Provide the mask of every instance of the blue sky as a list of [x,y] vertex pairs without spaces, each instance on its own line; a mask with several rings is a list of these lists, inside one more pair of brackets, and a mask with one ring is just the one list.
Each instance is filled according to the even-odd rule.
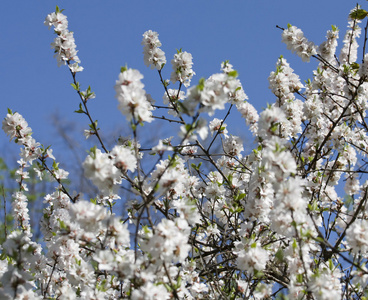
[[[239,0],[139,1],[113,0],[99,1],[95,0],[61,1],[44,0],[30,1],[3,1],[0,14],[1,36],[0,47],[1,89],[0,111],[4,117],[8,107],[22,114],[32,128],[36,139],[47,145],[55,143],[55,130],[52,126],[51,115],[57,111],[65,120],[76,122],[87,129],[89,121],[82,115],[73,113],[78,107],[79,100],[74,90],[70,87],[71,77],[66,66],[58,67],[49,44],[54,40],[53,31],[44,26],[43,22],[47,14],[54,11],[56,5],[64,9],[69,21],[69,30],[74,31],[79,57],[85,70],[77,76],[84,90],[90,85],[97,97],[90,102],[90,110],[94,118],[98,120],[103,134],[127,124],[118,110],[113,88],[121,66],[127,64],[144,74],[145,90],[160,102],[164,91],[158,80],[157,72],[144,66],[141,42],[143,32],[149,29],[157,31],[167,58],[169,62],[179,47],[193,55],[193,68],[197,75],[191,80],[195,85],[201,77],[207,77],[219,71],[221,62],[228,59],[237,71],[250,101],[259,111],[275,99],[268,89],[267,77],[274,69],[278,56],[283,55],[303,81],[311,77],[317,62],[312,60],[308,65],[289,52],[281,41],[281,31],[276,26],[286,27],[288,23],[301,28],[308,39],[320,45],[332,24],[340,27],[340,42],[345,34],[348,13],[356,3],[348,0],[326,1],[264,0]],[[238,114],[234,112],[228,132],[241,135],[249,130]],[[165,79],[170,77],[171,65],[167,64],[163,71]],[[7,136],[0,132],[0,146],[7,144]],[[80,131],[80,139],[84,138]]]

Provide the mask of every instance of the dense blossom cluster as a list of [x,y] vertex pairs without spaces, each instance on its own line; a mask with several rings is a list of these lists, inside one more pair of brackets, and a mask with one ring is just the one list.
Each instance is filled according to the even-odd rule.
[[286,137],[290,136],[295,137],[301,132],[302,119],[303,113],[303,102],[295,98],[294,94],[300,91],[304,87],[301,83],[298,75],[294,74],[292,69],[284,58],[280,57],[276,66],[276,72],[271,72],[269,79],[269,87],[278,99],[278,105],[286,115],[282,123],[282,134]]
[[192,69],[193,62],[192,61],[192,56],[190,53],[186,52],[178,51],[178,53],[174,55],[174,57],[171,61],[172,66],[173,70],[170,80],[174,83],[178,81],[184,85],[185,87],[189,86],[192,78],[195,73]]
[[147,31],[143,34],[142,46],[143,45],[144,47],[144,52],[143,50],[144,57],[144,61],[147,66],[151,66],[152,69],[157,68],[155,69],[161,70],[162,67],[166,64],[166,60],[165,53],[160,49],[161,43],[158,38],[158,33],[151,30]]
[[310,57],[313,55],[317,54],[316,47],[313,42],[308,41],[304,36],[302,30],[296,27],[289,24],[287,29],[283,31],[282,37],[282,41],[286,43],[288,49],[295,53],[302,58],[303,61],[308,62],[310,61]]
[[56,58],[59,66],[63,64],[68,64],[69,68],[73,73],[82,71],[84,68],[78,65],[81,62],[77,55],[76,45],[75,43],[74,34],[68,30],[68,24],[67,17],[58,9],[53,13],[48,15],[44,23],[50,29],[53,25],[54,31],[57,35],[54,41],[51,45],[51,48],[54,49],[55,53],[54,57]]
[[[242,89],[240,82],[236,77],[236,71],[231,73],[220,73],[214,74],[207,79],[206,80],[202,79],[199,84],[188,89],[187,96],[183,103],[186,112],[190,115],[194,115],[198,106],[199,106],[198,112],[201,113],[205,112],[212,116],[216,110],[225,108],[225,104],[233,100],[232,97],[236,94],[238,90]],[[245,93],[241,93],[240,99],[236,99],[236,103],[240,106],[247,97]]]
[[[143,75],[137,70],[122,68],[115,86],[119,107],[129,123],[133,137],[122,139],[109,151],[99,136],[94,123],[89,126],[101,145],[92,148],[83,163],[84,174],[99,189],[94,199],[86,201],[80,193],[70,195],[65,179],[70,175],[60,167],[49,148],[45,148],[33,139],[27,123],[19,113],[9,111],[2,124],[3,131],[22,147],[15,177],[20,188],[13,193],[12,212],[16,229],[8,235],[1,248],[0,271],[0,299],[185,299],[365,299],[368,295],[368,183],[367,179],[368,131],[366,112],[368,107],[367,54],[363,55],[362,64],[357,63],[358,54],[359,20],[368,16],[358,5],[352,12],[339,57],[336,53],[339,30],[334,26],[327,34],[327,39],[318,47],[307,40],[301,30],[291,25],[283,31],[282,38],[289,48],[307,62],[313,56],[320,62],[311,79],[303,85],[284,57],[280,57],[269,77],[269,86],[275,97],[275,102],[259,113],[250,103],[236,72],[227,60],[221,66],[221,72],[190,86],[193,74],[191,53],[179,51],[171,62],[174,71],[169,79],[163,79],[166,61],[156,32],[148,31],[143,34],[144,62],[158,71],[164,91],[162,104],[156,105],[143,88]],[[39,179],[53,178],[56,190],[45,196],[41,226],[43,241],[39,245],[33,239],[29,213],[26,182],[29,168],[34,168]],[[58,41],[54,43],[59,62],[77,61],[75,46],[63,47],[74,42],[68,35],[66,17],[58,10],[46,17],[46,24],[55,27]],[[232,134],[228,116],[234,107],[238,110],[253,134],[255,149],[247,151],[241,138]],[[162,137],[156,132],[157,140],[141,146],[137,135],[155,119],[172,124],[169,129],[176,130],[176,137]],[[93,97],[89,88],[83,95],[79,111],[92,119],[87,109],[87,100]],[[153,116],[154,110],[164,109],[169,116]],[[126,214],[114,209],[115,204],[123,204]],[[167,89],[170,80],[173,85],[179,80],[178,87]],[[228,109],[221,117],[218,110]],[[75,81],[74,88],[82,95]]]
[[147,98],[147,96],[143,88],[144,84],[140,81],[143,79],[143,75],[137,70],[131,69],[126,70],[122,68],[122,71],[119,75],[119,79],[117,80],[115,85],[116,97],[119,103],[118,107],[120,111],[124,114],[129,121],[134,119],[140,122],[152,122],[152,115],[151,111],[153,110],[151,103]]

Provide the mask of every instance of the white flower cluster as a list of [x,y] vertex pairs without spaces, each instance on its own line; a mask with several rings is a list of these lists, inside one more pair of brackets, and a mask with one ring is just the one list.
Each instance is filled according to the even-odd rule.
[[137,160],[131,150],[122,145],[116,145],[110,153],[103,153],[98,149],[93,149],[89,155],[88,155],[83,164],[85,175],[88,178],[98,187],[101,192],[108,193],[114,190],[117,185],[121,183],[122,177],[128,170],[134,172],[137,166]]
[[185,87],[189,86],[192,78],[195,73],[192,69],[193,62],[192,61],[192,55],[189,53],[185,51],[183,53],[180,49],[177,54],[175,54],[173,59],[171,61],[172,66],[173,70],[170,80],[174,83],[178,81],[184,85]]
[[262,248],[259,242],[249,241],[243,241],[241,242],[236,242],[237,251],[234,252],[238,255],[236,261],[238,268],[248,273],[251,274],[257,271],[263,271],[269,258],[269,254],[266,250]]
[[[146,251],[151,254],[153,259],[159,259],[167,263],[173,262],[176,263],[182,263],[188,255],[188,253],[191,247],[188,243],[188,240],[190,229],[185,219],[179,218],[174,222],[170,220],[164,219],[156,226],[154,234],[150,234],[143,238],[142,246],[142,250]],[[147,239],[147,241],[143,240]]]
[[[250,126],[250,129],[254,136],[256,134],[258,129],[257,124],[259,116],[256,110],[253,105],[246,101],[248,97],[245,93],[241,83],[239,79],[235,79],[234,83],[234,87],[236,86],[234,91],[229,93],[229,102],[236,105],[237,109],[245,120],[247,125]],[[232,76],[236,75],[236,71],[233,69],[233,65],[228,62],[230,61],[226,61],[221,63],[221,69],[225,75],[226,74]]]
[[152,112],[153,108],[151,104],[148,100],[144,88],[144,84],[140,81],[143,79],[143,75],[137,70],[131,69],[122,69],[122,71],[119,75],[119,79],[117,80],[115,85],[116,97],[119,103],[118,108],[127,119],[128,121],[132,121],[133,119],[138,122],[151,122],[153,118],[152,117]]
[[360,35],[361,33],[361,29],[357,23],[353,21],[349,21],[349,29],[346,34],[343,41],[344,45],[341,51],[339,56],[340,62],[342,65],[351,63],[356,62],[356,61],[358,57],[358,48],[359,46],[356,40]]
[[[271,228],[276,232],[290,237],[294,237],[296,233],[295,228],[293,224],[301,225],[302,227],[311,228],[305,213],[307,205],[306,199],[302,195],[303,191],[304,181],[301,177],[297,176],[297,166],[292,153],[285,148],[285,140],[280,138],[282,125],[286,120],[282,110],[276,106],[272,106],[261,113],[259,123],[259,130],[258,134],[262,147],[262,158],[259,170],[266,181],[271,184],[274,195],[272,203],[273,209],[269,213]],[[268,207],[266,206],[263,211],[267,212]]]
[[38,259],[40,258],[41,246],[31,241],[29,235],[20,231],[14,231],[7,236],[7,240],[2,245],[2,255],[6,254],[10,260],[11,258],[12,263],[7,263],[7,267],[0,271],[2,282],[0,290],[0,299],[43,299],[35,291],[34,276],[29,273],[27,269],[31,268],[35,269],[39,263]]
[[[22,180],[28,177],[28,173],[23,170],[32,164],[34,160],[39,159],[43,159],[50,158],[56,160],[52,154],[52,149],[42,149],[40,144],[31,136],[32,130],[28,125],[24,118],[18,113],[9,112],[2,122],[2,128],[5,133],[10,136],[11,141],[14,137],[16,143],[23,146],[21,149],[20,157],[22,158],[18,162],[20,167],[16,174],[20,176],[17,180],[20,185],[22,190],[27,190],[26,184]],[[53,171],[54,179],[64,179],[68,176],[68,172],[60,168],[56,167]],[[39,169],[37,166],[34,169],[40,180],[42,180],[43,173]]]
[[359,72],[361,77],[366,80],[368,79],[368,54],[367,52],[364,56],[364,60],[362,64],[360,66]]
[[164,65],[166,64],[166,60],[165,53],[160,49],[161,43],[158,38],[158,33],[151,30],[147,30],[143,35],[143,39],[141,43],[144,47],[143,49],[144,59],[144,63],[152,69],[157,68],[155,69],[161,70]]
[[32,235],[31,232],[29,212],[28,205],[28,200],[24,193],[22,192],[17,192],[13,194],[13,201],[12,205],[13,209],[13,214],[15,217],[15,219],[22,229],[30,236]]
[[238,81],[233,75],[229,75],[225,73],[219,73],[211,76],[206,80],[200,81],[199,85],[189,88],[186,99],[184,100],[183,104],[186,109],[186,111],[189,115],[193,115],[198,104],[202,105],[198,111],[200,112],[205,112],[212,116],[217,109],[225,109],[225,104],[229,102],[231,98],[231,94],[234,94],[238,86]]
[[223,134],[226,138],[228,136],[227,134],[228,132],[226,128],[228,126],[224,123],[222,122],[224,121],[217,118],[215,118],[209,123],[209,127],[211,134],[212,137],[215,132],[216,135],[217,131],[219,134]]
[[107,231],[110,237],[109,243],[112,249],[117,245],[122,245],[126,247],[130,245],[130,235],[126,223],[124,226],[119,220],[119,219],[107,212],[106,208],[90,203],[90,202],[81,200],[70,206],[70,223],[67,222],[66,225],[70,225],[73,230],[73,237],[82,241],[86,240],[91,243],[98,242],[105,237],[95,233],[103,231]]
[[244,102],[239,104],[238,103],[237,108],[238,110],[241,114],[243,118],[244,118],[247,125],[250,126],[250,129],[254,136],[258,131],[258,127],[257,122],[258,124],[259,116],[257,110],[255,109],[253,105],[248,102]]
[[352,248],[352,252],[357,253],[368,253],[368,220],[364,220],[358,219],[348,228],[346,233],[347,235],[347,239],[348,245]]
[[276,65],[277,71],[271,73],[268,79],[269,83],[269,87],[271,90],[279,99],[280,106],[284,104],[285,102],[290,101],[295,99],[294,93],[298,92],[304,87],[300,81],[299,76],[292,72],[294,71],[283,57],[280,57]]
[[323,58],[328,62],[333,65],[337,64],[336,63],[335,55],[337,46],[338,45],[337,40],[339,37],[339,29],[334,26],[332,26],[332,30],[327,31],[327,37],[326,35],[327,40],[320,44],[318,48],[318,52],[321,56]]
[[[358,56],[358,52],[357,51],[359,46],[356,39],[360,37],[361,31],[361,27],[360,29],[359,23],[361,23],[361,20],[357,19],[353,19],[355,20],[350,20],[348,23],[348,29],[344,37],[343,43],[343,47],[340,52],[339,58],[341,66],[356,62]],[[351,10],[350,14],[355,12],[360,9],[360,6],[358,6]]]
[[243,144],[243,142],[240,137],[232,135],[225,139],[223,145],[224,153],[227,155],[232,156],[236,156],[240,158],[242,157],[241,153],[244,149]]
[[288,24],[288,28],[283,31],[282,37],[282,41],[287,45],[287,49],[291,51],[301,57],[304,62],[309,62],[311,56],[317,54],[316,47],[313,42],[309,42],[304,36],[302,30],[294,26]]
[[51,44],[51,48],[54,49],[55,53],[54,57],[56,58],[59,66],[63,64],[68,64],[70,70],[74,73],[83,71],[83,67],[79,66],[80,60],[77,55],[76,45],[73,33],[68,30],[68,23],[67,18],[57,7],[56,12],[49,14],[44,22],[44,24],[50,28],[54,25],[54,31],[58,36],[53,40],[55,41]]
[[31,128],[27,126],[29,125],[28,124],[22,116],[17,112],[13,113],[8,113],[2,122],[2,128],[5,133],[9,136],[11,141],[14,137],[16,139],[16,143],[22,144],[22,143],[25,139],[29,138],[32,132]]
[[312,292],[315,299],[320,300],[330,300],[341,299],[342,295],[342,289],[341,291],[342,286],[340,281],[341,273],[338,268],[332,270],[326,266],[322,266],[317,274],[317,271],[312,279],[308,290]]
[[[128,265],[134,266],[134,262],[130,251],[122,250],[130,246],[130,235],[126,225],[122,224],[119,219],[107,211],[104,207],[96,205],[87,201],[81,200],[74,204],[70,203],[64,203],[62,207],[56,202],[57,198],[53,198],[48,213],[48,225],[53,229],[54,234],[48,237],[47,246],[50,251],[42,261],[47,261],[57,263],[66,271],[56,271],[58,276],[62,276],[65,278],[60,282],[56,282],[55,294],[66,296],[71,299],[75,298],[76,292],[75,286],[79,286],[87,299],[91,297],[105,297],[96,290],[95,268],[91,266],[93,265],[102,271],[108,270],[121,277],[130,276]],[[113,253],[113,251],[119,252],[113,260],[107,253]],[[49,266],[44,266],[45,276],[47,273]],[[49,195],[50,198],[57,197],[57,194]],[[95,249],[92,254],[88,249]],[[109,291],[110,296],[114,295],[112,291]],[[123,267],[124,271],[120,272]],[[126,260],[128,264],[124,263]]]
[[303,112],[303,105],[302,101],[295,99],[294,93],[299,92],[304,87],[301,83],[298,75],[294,74],[292,69],[284,58],[280,57],[276,65],[276,72],[271,72],[269,79],[269,87],[277,98],[277,106],[283,110],[286,118],[282,123],[282,135],[285,137],[295,137],[301,132],[301,128]]

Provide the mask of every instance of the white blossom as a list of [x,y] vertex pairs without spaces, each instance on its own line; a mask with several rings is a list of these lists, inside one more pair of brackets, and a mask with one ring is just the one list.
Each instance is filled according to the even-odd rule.
[[314,42],[309,42],[304,36],[302,30],[294,26],[288,25],[288,28],[283,31],[282,37],[282,41],[287,44],[287,49],[291,50],[294,53],[301,57],[304,62],[309,62],[311,56],[317,54],[316,47],[313,43]]
[[155,69],[161,70],[164,64],[166,64],[166,60],[165,53],[160,49],[161,43],[158,38],[158,33],[151,30],[147,30],[143,35],[143,39],[141,44],[144,46],[143,52],[144,56],[144,62],[147,66],[151,66],[152,69],[157,68]]
[[152,122],[152,112],[153,108],[151,104],[148,100],[145,92],[143,88],[145,86],[141,82],[143,75],[137,70],[129,69],[127,70],[123,70],[119,75],[119,79],[117,80],[115,85],[116,97],[119,103],[118,108],[127,119],[129,122],[133,119],[140,122]]
[[186,51],[182,52],[183,51],[178,51],[178,53],[174,55],[174,57],[171,61],[173,71],[172,71],[170,80],[174,83],[178,81],[184,85],[185,87],[189,86],[192,78],[195,73],[192,69],[193,62],[192,61],[192,55]]

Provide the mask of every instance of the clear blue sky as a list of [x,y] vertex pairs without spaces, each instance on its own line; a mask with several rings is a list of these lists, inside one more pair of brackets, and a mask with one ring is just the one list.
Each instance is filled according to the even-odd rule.
[[[159,101],[163,94],[156,72],[144,66],[141,42],[143,32],[149,29],[157,31],[167,58],[169,62],[178,48],[193,54],[194,70],[196,74],[191,83],[197,83],[200,77],[207,77],[219,71],[221,62],[228,58],[238,72],[249,101],[259,110],[275,100],[268,88],[268,77],[280,55],[286,57],[302,80],[312,77],[311,71],[318,63],[314,61],[306,64],[289,52],[281,41],[281,31],[274,26],[286,27],[288,23],[302,28],[307,38],[320,45],[332,24],[340,27],[340,42],[344,36],[349,12],[357,2],[344,0],[330,1],[262,0],[200,0],[178,1],[101,0],[55,1],[50,0],[22,1],[2,1],[0,15],[1,36],[0,49],[0,85],[1,89],[0,112],[5,117],[7,107],[22,114],[33,129],[35,138],[46,145],[53,143],[55,130],[51,128],[50,115],[57,111],[68,120],[75,121],[88,127],[87,118],[72,112],[78,108],[79,99],[70,85],[71,77],[66,66],[58,68],[49,44],[54,40],[53,31],[44,26],[43,22],[47,14],[54,11],[56,5],[64,9],[69,21],[69,30],[74,31],[79,57],[85,70],[77,76],[84,90],[89,84],[97,96],[90,104],[91,114],[98,120],[103,133],[125,124],[124,118],[118,110],[113,88],[121,66],[126,64],[143,72],[146,91]],[[245,122],[235,113],[231,124],[238,125],[234,132],[238,134],[247,130]],[[163,72],[166,78],[170,77],[171,65],[167,64]],[[8,142],[5,134],[0,132],[0,146]]]

